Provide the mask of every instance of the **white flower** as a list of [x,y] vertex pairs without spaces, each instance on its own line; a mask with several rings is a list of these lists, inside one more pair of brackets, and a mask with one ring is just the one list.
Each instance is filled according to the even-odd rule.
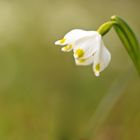
[[102,71],[108,66],[111,59],[111,55],[110,53],[104,45],[103,41],[101,41],[101,43],[99,47],[98,48],[97,50],[96,48],[96,52],[94,52],[91,56],[89,51],[89,57],[85,58],[87,57],[83,58],[75,58],[75,61],[77,65],[86,66],[92,64],[93,64],[93,70],[96,76],[99,76],[101,71]]
[[54,43],[57,45],[66,45],[66,46],[62,48],[62,51],[70,52],[69,51],[73,50],[74,54],[73,54],[75,61],[76,64],[78,65],[85,66],[93,64],[93,70],[96,76],[99,76],[101,71],[103,71],[108,65],[111,59],[111,55],[107,49],[104,45],[101,35],[98,32],[94,31],[86,31],[78,29],[75,29],[66,34],[62,40],[59,40]]
[[73,48],[74,54],[74,58],[79,59],[84,59],[88,58],[94,54],[98,49],[99,47],[100,49],[101,43],[101,36],[98,32],[94,32],[94,34],[87,36],[84,37],[76,41],[73,46],[75,47]]
[[103,42],[102,40],[100,48],[98,49],[94,56],[93,61],[93,70],[96,76],[99,76],[101,71],[102,71],[108,66],[111,59],[111,55],[107,48],[105,47]]
[[65,52],[67,52],[71,51],[74,47],[74,43],[80,39],[82,39],[82,38],[90,36],[96,34],[96,32],[94,31],[87,31],[79,29],[76,29],[72,30],[66,34],[63,38],[55,42],[55,45],[65,46],[60,49]]

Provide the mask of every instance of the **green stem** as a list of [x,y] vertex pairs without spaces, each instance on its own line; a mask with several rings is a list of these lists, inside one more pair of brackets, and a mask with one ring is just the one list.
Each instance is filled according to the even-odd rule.
[[132,30],[124,20],[117,16],[113,16],[112,15],[111,20],[116,22],[116,24],[113,24],[113,26],[115,30],[123,44],[124,44],[125,48],[130,56],[135,65],[137,69],[139,74],[140,74],[140,49],[139,44],[133,31]]
[[103,36],[112,28],[115,23],[116,25],[116,21],[110,21],[106,22],[99,27],[97,31],[97,32]]
[[134,33],[127,23],[121,18],[117,16],[112,16],[111,19],[111,21],[106,22],[99,27],[97,31],[97,32],[103,36],[104,36],[113,26],[116,32],[123,44],[125,48],[132,60],[140,76],[140,49],[138,41]]

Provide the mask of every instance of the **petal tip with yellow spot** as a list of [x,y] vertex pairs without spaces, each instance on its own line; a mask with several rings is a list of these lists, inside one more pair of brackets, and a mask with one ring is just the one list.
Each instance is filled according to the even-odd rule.
[[76,58],[80,58],[83,57],[85,52],[84,51],[83,49],[77,49],[74,54],[75,59]]
[[55,42],[55,45],[64,45],[66,41],[66,39],[64,38]]
[[68,45],[66,46],[61,48],[61,51],[66,52],[68,52],[72,50],[72,45]]

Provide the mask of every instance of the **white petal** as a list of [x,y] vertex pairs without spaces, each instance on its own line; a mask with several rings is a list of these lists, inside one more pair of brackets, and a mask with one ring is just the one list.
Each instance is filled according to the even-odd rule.
[[72,50],[74,46],[73,43],[74,45],[77,40],[78,42],[78,40],[83,38],[86,37],[86,38],[90,36],[96,36],[98,33],[95,31],[87,31],[79,29],[76,29],[72,30],[65,35],[63,39],[62,37],[62,39],[55,42],[55,45],[59,45],[62,46],[66,45],[67,46],[72,46],[72,48],[70,47],[70,49],[66,49],[69,47],[63,47],[61,50],[65,52],[68,52]]
[[75,29],[73,30],[72,30],[65,35],[64,38],[55,42],[55,45],[67,45],[72,44],[78,39],[86,35],[87,31],[86,31],[79,29]]
[[68,45],[63,47],[62,46],[61,51],[66,52],[70,52],[73,48],[73,46],[72,45]]
[[80,49],[84,51],[84,55],[82,57],[83,59],[91,57],[100,47],[101,45],[101,35],[97,33],[96,34],[84,37],[80,39],[76,42],[75,41],[74,48],[74,55],[75,59],[77,57],[76,54],[77,50]]
[[76,65],[83,66],[91,65],[93,62],[93,58],[95,57],[92,56],[86,59],[75,59],[75,61]]
[[55,45],[59,45],[62,46],[67,44],[66,39],[64,38],[55,42]]
[[63,45],[59,42],[61,41],[59,40],[55,42],[55,45]]
[[81,38],[88,36],[94,35],[98,33],[95,31],[87,31],[79,29],[74,29],[72,30],[63,37],[66,38],[68,45],[69,43],[72,44],[74,43]]
[[96,76],[99,76],[100,72],[102,71],[108,66],[111,59],[111,55],[107,48],[104,46],[103,41],[102,44],[97,52],[95,53],[94,58],[93,70]]

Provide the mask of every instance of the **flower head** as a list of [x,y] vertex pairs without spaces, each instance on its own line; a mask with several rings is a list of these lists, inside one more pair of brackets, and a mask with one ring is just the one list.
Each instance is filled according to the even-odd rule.
[[71,51],[74,47],[75,42],[80,39],[86,37],[90,36],[96,33],[97,32],[91,31],[87,31],[79,29],[74,29],[72,30],[66,34],[63,38],[55,42],[55,45],[65,46],[60,49],[65,52],[67,52]]
[[55,44],[58,45],[64,46],[61,50],[65,52],[69,52],[69,51],[73,50],[73,54],[75,61],[76,65],[86,66],[89,65],[93,64],[93,70],[96,76],[99,76],[101,71],[103,71],[108,65],[110,61],[111,57],[110,53],[104,45],[101,35],[96,31],[87,31],[78,29],[74,29],[65,35],[63,39],[56,41]]

